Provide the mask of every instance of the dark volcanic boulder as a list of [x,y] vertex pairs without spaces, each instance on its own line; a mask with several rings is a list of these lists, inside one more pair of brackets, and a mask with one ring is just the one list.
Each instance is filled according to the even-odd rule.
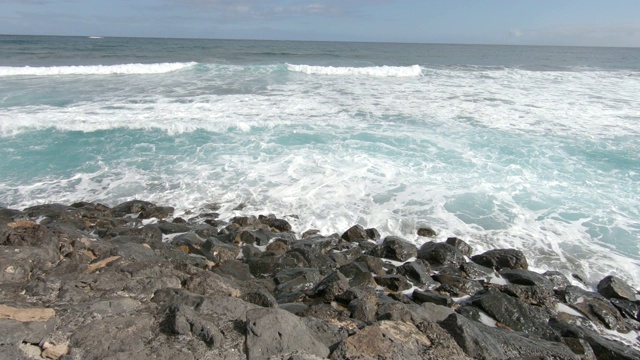
[[569,285],[564,290],[559,292],[560,298],[567,304],[578,310],[588,317],[593,322],[604,325],[607,329],[617,329],[623,320],[621,315],[617,308],[610,303],[606,298],[597,293],[584,290],[576,286]]
[[463,254],[457,249],[449,244],[443,243],[427,242],[420,247],[417,257],[420,259],[428,261],[433,267],[438,267],[450,265],[458,267],[466,261]]
[[522,251],[514,249],[497,249],[493,250],[490,250],[482,254],[473,256],[471,260],[481,265],[488,267],[495,268],[496,270],[500,270],[504,268],[513,269],[528,269],[528,264],[526,258],[522,252]]
[[464,241],[463,240],[456,237],[449,237],[445,242],[450,245],[454,246],[456,248],[467,257],[470,257],[473,252],[473,248]]
[[514,284],[532,286],[538,286],[550,289],[554,288],[553,287],[553,283],[546,277],[537,273],[528,270],[518,269],[503,269],[499,272],[502,277],[506,279],[510,282]]
[[342,234],[341,238],[347,241],[352,242],[364,242],[370,239],[365,229],[360,225],[354,225]]
[[127,215],[135,215],[139,219],[143,219],[154,218],[163,219],[172,215],[174,211],[174,207],[166,207],[158,206],[150,202],[138,200],[132,200],[119,204],[112,208],[114,216],[119,217],[123,217]]
[[452,296],[457,296],[472,295],[483,289],[483,287],[478,281],[472,280],[458,276],[455,276],[444,274],[433,275],[433,279],[441,284],[436,290],[437,291],[448,293]]
[[546,312],[541,308],[529,305],[499,291],[494,289],[486,289],[472,297],[471,301],[473,305],[481,309],[501,323],[516,331],[520,331],[553,341],[558,341],[559,337],[557,333],[550,328],[547,324],[550,314]]
[[405,263],[397,268],[397,272],[407,277],[411,281],[417,284],[422,285],[427,285],[431,287],[438,285],[434,281],[429,275],[431,271],[430,266],[426,261],[420,259],[416,259],[415,261]]
[[412,294],[412,299],[416,302],[420,304],[425,303],[432,303],[438,305],[449,307],[453,306],[454,302],[452,298],[440,294],[435,292],[429,291],[424,291],[416,289]]
[[286,220],[282,219],[267,217],[260,217],[260,222],[280,232],[288,232],[292,230],[292,227]]
[[417,230],[417,235],[423,237],[435,237],[437,234],[432,228],[428,227],[422,227]]
[[348,279],[338,271],[335,271],[323,279],[313,290],[313,295],[321,297],[326,301],[331,301],[338,295],[349,289],[350,285]]
[[385,287],[393,291],[401,291],[406,290],[411,288],[411,285],[404,276],[400,275],[385,275],[383,276],[379,276],[375,278],[376,283],[381,286]]
[[600,281],[597,286],[597,289],[600,294],[606,298],[610,299],[613,298],[624,299],[632,301],[636,301],[636,293],[634,289],[619,278],[614,276],[607,276]]
[[415,245],[406,240],[399,237],[393,236],[387,236],[383,241],[380,249],[381,257],[393,260],[400,261],[405,261],[417,255],[417,249]]

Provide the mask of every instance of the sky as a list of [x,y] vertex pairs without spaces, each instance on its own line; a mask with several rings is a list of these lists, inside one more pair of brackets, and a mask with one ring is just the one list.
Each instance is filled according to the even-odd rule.
[[110,0],[0,0],[0,34],[108,36],[245,39],[356,41],[486,44],[558,45],[591,46],[623,46],[640,47],[640,0],[399,0]]

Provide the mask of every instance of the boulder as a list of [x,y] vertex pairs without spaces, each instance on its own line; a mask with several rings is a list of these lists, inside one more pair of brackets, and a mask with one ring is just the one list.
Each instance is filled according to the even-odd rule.
[[422,227],[417,230],[417,235],[423,237],[434,237],[438,234],[432,228],[428,227]]
[[300,318],[284,310],[269,308],[261,308],[247,311],[246,316],[246,335],[247,359],[250,360],[258,359],[262,360],[270,356],[284,354],[297,350],[301,350],[313,355],[324,357],[328,356],[330,351],[328,347],[316,339],[310,332],[306,325],[302,322]]
[[511,269],[507,268],[499,271],[499,274],[513,284],[533,286],[537,286],[552,289],[554,284],[546,277],[540,274],[536,273],[532,271],[521,269]]
[[420,259],[428,261],[433,267],[440,267],[449,265],[457,267],[466,262],[463,254],[456,248],[446,243],[427,242],[420,247],[417,257]]
[[470,257],[473,252],[473,248],[463,240],[456,237],[450,237],[444,242],[454,247],[459,250],[462,254],[468,257]]
[[341,238],[349,242],[365,242],[370,239],[365,229],[360,225],[354,225],[342,234]]
[[603,326],[609,329],[616,330],[622,323],[622,317],[618,309],[614,306],[605,298],[598,293],[586,291],[576,286],[569,285],[564,290],[559,292],[560,298],[568,305],[578,310],[595,323]]
[[598,293],[608,299],[616,298],[619,299],[623,299],[631,301],[636,301],[636,291],[632,287],[627,284],[621,279],[617,277],[613,276],[607,276],[600,281],[597,286]]
[[424,291],[417,289],[412,292],[412,299],[416,302],[420,304],[425,303],[432,303],[438,305],[449,307],[453,306],[454,302],[452,298],[447,296],[442,295],[438,293],[430,291]]
[[393,260],[400,261],[405,261],[417,255],[417,250],[415,245],[406,240],[399,237],[393,236],[386,236],[381,245],[381,257]]
[[396,268],[398,273],[405,276],[416,285],[425,285],[428,287],[434,287],[438,284],[428,275],[431,271],[429,263],[425,261],[420,259],[416,259],[415,261],[405,263]]
[[521,269],[528,270],[528,264],[523,252],[515,249],[496,249],[494,250],[490,250],[482,254],[473,256],[471,260],[478,264],[498,270],[498,271],[505,268],[510,269]]
[[379,276],[375,278],[375,282],[379,285],[385,287],[394,292],[406,290],[411,288],[412,286],[403,275],[383,275],[383,276]]

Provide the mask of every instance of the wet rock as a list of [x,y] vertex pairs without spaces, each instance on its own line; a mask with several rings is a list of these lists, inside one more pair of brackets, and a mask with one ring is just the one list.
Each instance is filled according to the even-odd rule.
[[403,275],[383,275],[383,276],[379,276],[375,278],[376,283],[381,286],[385,287],[394,292],[406,290],[411,288],[412,286]]
[[420,285],[426,285],[429,287],[434,287],[438,284],[428,275],[431,271],[429,264],[425,261],[420,259],[416,259],[415,261],[405,263],[397,268],[398,273],[407,277],[411,281],[415,284]]
[[276,291],[281,294],[284,293],[300,292],[304,293],[313,289],[322,279],[320,272],[316,269],[312,268],[297,268],[293,269],[285,269],[280,271],[274,276],[277,284]]
[[304,258],[299,253],[291,252],[285,254],[281,254],[269,252],[265,252],[257,256],[252,257],[246,260],[251,272],[254,276],[260,276],[274,274],[284,269],[293,268],[299,268],[308,267],[308,264]]
[[341,238],[349,242],[364,242],[370,239],[369,238],[365,230],[361,225],[354,225],[342,234]]
[[600,281],[597,286],[598,293],[608,299],[616,298],[619,299],[623,299],[631,301],[636,301],[636,291],[632,287],[627,284],[621,279],[617,277],[613,276],[607,276]]
[[400,261],[405,261],[417,255],[417,250],[415,245],[406,240],[399,237],[393,236],[386,236],[381,245],[381,257],[393,260]]
[[174,222],[160,221],[157,224],[157,226],[163,234],[168,235],[166,234],[185,233],[191,231],[191,227],[185,223],[180,222],[176,223],[174,218]]
[[349,289],[350,285],[348,279],[338,271],[333,271],[330,275],[326,277],[314,288],[312,292],[314,296],[322,297],[326,302],[331,301],[338,295]]
[[610,301],[621,313],[624,317],[638,321],[640,321],[640,305],[638,302],[634,302],[627,300],[623,299],[611,298]]
[[234,243],[239,243],[254,244],[259,246],[263,246],[268,245],[270,241],[278,236],[277,234],[263,229],[259,229],[255,230],[244,230],[239,232],[235,237]]
[[202,250],[206,253],[208,258],[211,256],[216,263],[223,262],[236,259],[240,252],[240,248],[234,244],[225,243],[215,238],[208,238],[201,246]]
[[564,290],[559,292],[560,298],[567,304],[581,312],[591,320],[596,323],[604,326],[609,329],[616,330],[622,321],[622,317],[619,311],[604,297],[594,292],[586,291],[576,286],[569,285]]
[[356,258],[352,261],[356,263],[361,263],[365,265],[367,270],[375,275],[385,275],[386,273],[384,267],[384,262],[380,258],[368,255],[363,255]]
[[595,332],[591,330],[551,318],[550,325],[564,337],[582,339],[586,341],[590,346],[597,359],[622,360],[640,359],[640,352],[631,347],[615,341],[604,338]]
[[290,246],[289,245],[286,241],[278,239],[277,239],[267,245],[266,250],[269,251],[279,253],[285,253],[290,250]]
[[273,228],[280,232],[288,232],[292,230],[292,226],[285,220],[283,219],[271,218],[265,217],[267,218],[261,218],[260,221],[264,224],[265,224],[271,228]]
[[564,344],[520,336],[518,333],[498,328],[493,328],[477,322],[470,320],[459,314],[453,314],[439,323],[454,339],[467,355],[475,359],[581,359],[576,355]]
[[349,281],[350,287],[353,287],[366,284],[372,285],[376,284],[372,274],[368,269],[364,263],[358,262],[353,262],[342,266],[338,269]]
[[541,275],[545,276],[553,285],[553,289],[558,289],[563,288],[571,284],[565,275],[558,271],[547,271]]
[[150,202],[138,200],[132,200],[119,204],[112,208],[114,216],[119,217],[124,217],[127,215],[136,215],[135,217],[139,219],[145,219],[154,218],[163,219],[172,216],[175,208],[168,206],[158,206]]
[[509,281],[514,284],[532,286],[537,286],[552,289],[554,284],[546,277],[537,273],[528,270],[518,269],[503,269],[499,271],[501,276]]
[[417,230],[417,234],[418,236],[427,237],[434,237],[438,234],[432,228],[428,227],[422,227]]
[[433,275],[434,280],[441,284],[436,290],[441,292],[445,292],[453,296],[457,296],[472,295],[483,289],[483,286],[478,282],[474,280],[467,279],[459,276],[452,276],[444,274]]
[[412,299],[419,304],[426,303],[432,303],[438,305],[444,306],[451,307],[454,303],[453,299],[447,296],[442,295],[438,293],[430,291],[424,291],[417,289],[412,292]]
[[450,237],[444,242],[454,247],[459,250],[462,254],[468,257],[470,257],[473,252],[473,248],[463,240],[456,237]]
[[443,243],[428,242],[423,244],[419,250],[417,257],[420,259],[428,261],[433,267],[440,267],[448,265],[457,267],[466,262],[462,253],[457,249],[449,244]]
[[497,289],[506,294],[516,298],[531,305],[542,306],[548,308],[553,308],[558,301],[552,289],[547,287],[522,285],[512,284],[508,284],[510,285],[498,286]]
[[284,310],[267,308],[248,310],[246,314],[247,333],[246,337],[247,355],[247,359],[263,359],[269,356],[283,354],[297,350],[301,350],[320,357],[325,357],[329,355],[329,348],[314,338],[305,325],[298,317]]
[[505,268],[510,269],[521,269],[528,270],[528,265],[527,261],[522,251],[514,249],[496,249],[494,250],[490,250],[482,254],[474,256],[470,259],[478,264],[488,267],[494,268],[498,271]]
[[547,340],[556,341],[560,340],[557,333],[546,325],[551,314],[538,307],[530,306],[512,297],[494,289],[487,289],[471,297],[471,303],[485,312],[496,320],[514,330],[524,332],[528,334],[535,335]]
[[460,269],[467,278],[475,280],[483,280],[489,283],[491,279],[499,275],[491,268],[480,265],[473,262],[466,262],[460,266]]
[[373,228],[366,228],[365,231],[367,235],[368,239],[376,241],[380,239],[381,237],[381,236],[377,229]]

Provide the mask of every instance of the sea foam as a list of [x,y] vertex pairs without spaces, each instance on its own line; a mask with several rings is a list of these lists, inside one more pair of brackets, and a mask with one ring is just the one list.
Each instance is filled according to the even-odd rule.
[[158,74],[176,71],[196,65],[196,62],[188,62],[184,63],[164,63],[142,64],[97,65],[75,66],[27,67],[16,67],[0,66],[0,77],[11,76],[45,76],[68,75],[100,75],[123,74]]
[[354,75],[380,77],[416,77],[422,75],[422,69],[419,65],[405,66],[385,66],[363,67],[345,67],[323,66],[299,65],[287,64],[288,71],[299,72],[307,74],[328,75]]

